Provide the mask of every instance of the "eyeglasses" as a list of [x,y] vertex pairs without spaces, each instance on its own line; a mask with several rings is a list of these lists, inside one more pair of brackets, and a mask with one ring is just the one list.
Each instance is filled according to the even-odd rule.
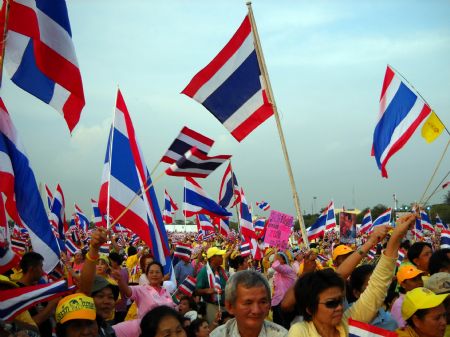
[[334,309],[338,307],[339,305],[343,305],[344,299],[342,298],[338,299],[330,300],[329,301],[323,302],[319,302],[319,304],[322,304],[326,306],[326,308],[330,309]]

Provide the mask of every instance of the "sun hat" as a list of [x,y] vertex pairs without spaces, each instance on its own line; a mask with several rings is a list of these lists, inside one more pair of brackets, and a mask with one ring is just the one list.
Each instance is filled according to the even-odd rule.
[[55,316],[56,322],[62,324],[68,321],[78,319],[95,320],[96,316],[96,311],[94,302],[93,298],[86,295],[82,293],[76,293],[63,298],[59,301],[55,312]]
[[417,268],[413,265],[405,265],[401,267],[400,267],[396,275],[399,284],[403,283],[406,280],[414,278],[419,275],[424,273],[424,271],[422,271]]
[[333,262],[337,257],[342,255],[346,255],[353,252],[353,250],[349,247],[345,245],[338,245],[338,246],[334,248],[332,255]]
[[214,256],[219,255],[224,255],[226,254],[226,250],[222,250],[217,247],[212,247],[207,250],[207,258],[209,259]]
[[436,294],[442,294],[449,293],[450,291],[450,274],[447,272],[440,272],[432,275],[425,281],[424,287],[431,290],[432,291]]
[[438,306],[447,298],[448,294],[441,294],[437,295],[430,290],[426,288],[422,287],[418,287],[406,293],[401,309],[402,317],[405,321],[414,315],[415,312],[421,309],[426,309],[433,308]]

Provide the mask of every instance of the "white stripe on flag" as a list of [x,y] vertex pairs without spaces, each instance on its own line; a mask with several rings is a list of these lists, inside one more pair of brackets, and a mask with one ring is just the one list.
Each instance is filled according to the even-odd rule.
[[262,89],[260,89],[226,120],[223,124],[231,133],[234,129],[238,127],[254,113],[258,109],[264,104],[262,92]]

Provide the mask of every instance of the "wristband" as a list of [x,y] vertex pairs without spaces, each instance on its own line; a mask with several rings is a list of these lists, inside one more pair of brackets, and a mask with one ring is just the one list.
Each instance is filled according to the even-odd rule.
[[90,252],[88,252],[85,257],[86,257],[87,260],[91,262],[97,262],[97,261],[99,258],[99,256],[95,257],[97,258],[92,258],[89,253]]
[[361,250],[363,249],[358,249],[357,251],[361,257],[365,257],[366,255],[367,254],[363,251]]

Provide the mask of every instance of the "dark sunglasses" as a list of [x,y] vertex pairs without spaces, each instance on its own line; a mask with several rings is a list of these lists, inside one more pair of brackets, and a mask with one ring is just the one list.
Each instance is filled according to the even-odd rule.
[[342,298],[338,299],[330,300],[329,301],[323,302],[319,302],[319,304],[322,304],[326,306],[326,308],[333,309],[337,308],[339,305],[343,305],[344,299]]

